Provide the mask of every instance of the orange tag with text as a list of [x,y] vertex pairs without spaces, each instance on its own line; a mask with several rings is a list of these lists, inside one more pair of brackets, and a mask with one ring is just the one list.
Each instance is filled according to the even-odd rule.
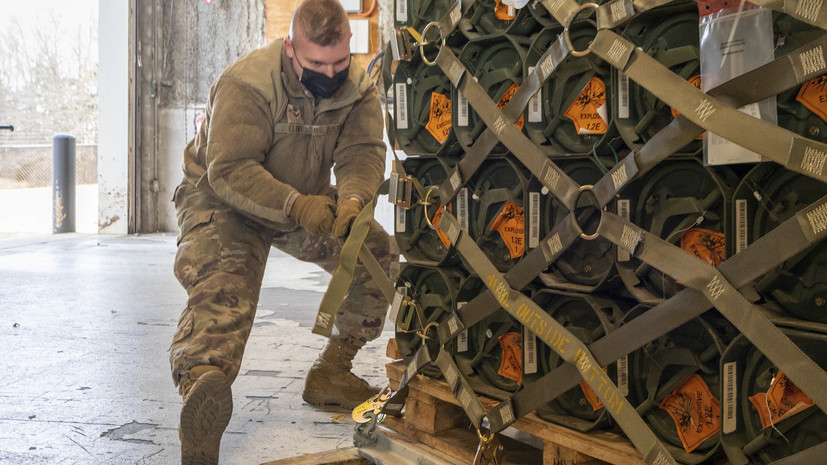
[[[441,241],[446,248],[450,248],[451,244],[449,239],[447,235],[444,231],[440,229],[436,229],[436,232]],[[442,211],[443,207],[441,204],[437,209],[432,220],[433,226],[438,226],[441,219]],[[450,204],[448,210],[452,211]],[[425,212],[427,215],[427,208]]]
[[[688,80],[688,82],[697,88],[701,89],[701,79],[700,75],[691,76]],[[681,113],[672,107],[670,107],[671,113],[673,118],[675,118]],[[696,138],[696,140],[703,140],[703,133]]]
[[[584,379],[580,384],[581,389],[586,399],[589,403],[593,409],[593,411],[597,411],[604,407],[603,403],[597,397],[595,393],[588,383]],[[603,367],[604,374],[607,370],[607,367]]]
[[827,75],[823,75],[809,81],[802,85],[795,99],[823,120],[827,122]]
[[520,333],[514,332],[507,332],[498,339],[502,350],[501,364],[499,369],[498,374],[504,377],[515,381],[521,385],[522,383],[522,337]]
[[782,420],[790,417],[814,405],[813,401],[780,371],[773,380],[767,393],[760,392],[748,398],[757,410],[762,424],[762,428],[766,428]]
[[509,6],[502,3],[502,0],[495,0],[495,15],[498,19],[503,20],[509,21],[515,19],[515,16],[509,15]]
[[429,118],[426,128],[429,132],[438,142],[442,143],[446,140],[451,129],[451,102],[449,97],[439,93],[433,92],[431,95]]
[[725,259],[725,237],[723,233],[713,231],[701,228],[691,228],[684,233],[681,237],[681,248],[700,258],[711,265],[718,267]]
[[525,230],[524,217],[524,207],[519,207],[510,201],[506,201],[502,210],[490,227],[490,231],[498,231],[502,239],[509,251],[512,258],[517,258],[523,255],[525,249],[524,234]]
[[[519,88],[520,87],[517,83],[513,83],[500,99],[497,105],[501,111],[508,103]],[[518,129],[522,130],[524,121],[524,115],[521,115],[517,122],[513,123]]]
[[604,82],[600,79],[596,77],[592,77],[580,94],[565,112],[564,116],[572,120],[579,135],[598,134],[606,134],[608,127],[608,108],[606,104],[606,87]]
[[720,427],[720,401],[714,397],[704,380],[698,374],[693,374],[680,386],[663,400],[659,407],[667,412],[676,424],[677,432],[686,452],[690,453],[706,440],[718,434]]

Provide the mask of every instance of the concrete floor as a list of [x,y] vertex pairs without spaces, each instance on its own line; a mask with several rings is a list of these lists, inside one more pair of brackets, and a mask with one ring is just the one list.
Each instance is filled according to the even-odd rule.
[[[179,461],[177,426],[181,401],[171,381],[167,351],[186,295],[171,273],[175,250],[175,235],[111,236],[68,234],[0,239],[0,386],[0,464],[173,464]],[[258,313],[239,376],[233,386],[235,410],[221,445],[221,464],[255,464],[317,451],[351,447],[354,424],[345,410],[319,410],[303,403],[300,396],[304,375],[324,343],[324,338],[311,334],[310,327],[329,277],[315,266],[299,262],[273,249],[269,260]],[[354,371],[376,385],[385,384],[385,346],[393,330],[387,325],[383,335],[358,354]]]

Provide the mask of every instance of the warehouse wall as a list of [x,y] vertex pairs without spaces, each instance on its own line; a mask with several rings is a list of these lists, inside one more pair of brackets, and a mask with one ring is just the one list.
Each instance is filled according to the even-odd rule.
[[136,85],[136,150],[137,162],[134,168],[134,182],[138,189],[134,232],[178,231],[171,198],[175,187],[182,179],[181,163],[183,150],[195,131],[195,119],[204,106],[211,84],[228,64],[238,57],[264,44],[264,3],[260,0],[216,0],[212,3],[157,0],[138,3],[136,14],[139,62]]

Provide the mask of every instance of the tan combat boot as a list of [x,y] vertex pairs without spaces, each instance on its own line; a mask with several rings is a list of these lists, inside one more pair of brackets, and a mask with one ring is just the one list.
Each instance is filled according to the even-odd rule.
[[358,377],[351,372],[352,362],[359,349],[363,346],[364,342],[352,339],[330,339],[311,368],[307,375],[302,397],[308,403],[314,405],[338,405],[348,409],[352,409],[378,393],[381,389],[369,385],[366,381]]
[[195,366],[185,381],[182,390],[184,403],[180,414],[179,435],[181,446],[181,465],[217,465],[219,461],[219,448],[222,435],[231,418],[233,405],[230,384],[224,374],[217,366]]

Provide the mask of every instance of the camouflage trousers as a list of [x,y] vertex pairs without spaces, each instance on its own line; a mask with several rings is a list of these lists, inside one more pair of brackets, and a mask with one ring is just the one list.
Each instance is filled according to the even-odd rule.
[[[188,294],[187,305],[180,317],[170,350],[170,359],[173,381],[177,387],[195,365],[211,365],[219,367],[232,382],[238,374],[245,346],[252,328],[269,250],[273,246],[300,260],[317,264],[331,274],[338,267],[341,242],[331,235],[312,236],[302,228],[289,232],[274,231],[244,216],[200,189],[184,183],[176,190],[175,201],[180,231],[174,266],[175,276]],[[375,339],[381,332],[389,304],[365,268],[359,265],[348,293],[335,318],[333,338],[353,338],[363,341]],[[388,273],[396,256],[390,253],[391,238],[375,220],[365,242]]]

